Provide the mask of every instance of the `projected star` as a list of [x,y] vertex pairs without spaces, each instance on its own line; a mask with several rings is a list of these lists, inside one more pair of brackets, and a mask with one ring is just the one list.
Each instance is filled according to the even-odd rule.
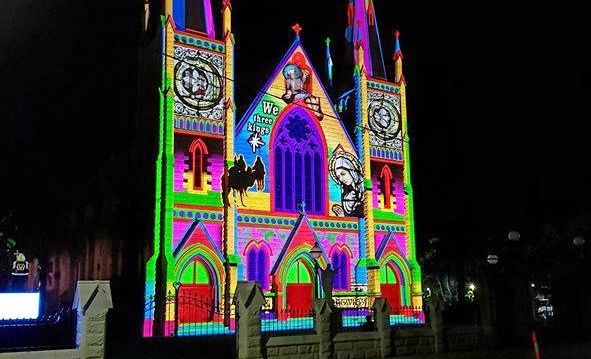
[[253,153],[255,153],[257,149],[265,144],[260,136],[258,132],[253,132],[251,136],[249,138],[247,142],[251,145]]

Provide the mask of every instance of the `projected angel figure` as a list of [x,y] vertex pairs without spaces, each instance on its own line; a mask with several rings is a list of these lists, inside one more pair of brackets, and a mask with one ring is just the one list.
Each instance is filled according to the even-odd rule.
[[335,215],[343,217],[346,216],[359,217],[363,216],[363,208],[362,204],[364,191],[363,178],[359,161],[350,153],[343,151],[337,151],[330,160],[330,172],[332,179],[341,186],[342,191],[341,200],[341,204],[334,204],[331,209]]
[[308,108],[314,112],[319,120],[322,120],[323,116],[321,109],[319,98],[311,94],[310,69],[306,64],[302,54],[297,53],[294,57],[293,62],[286,65],[283,70],[283,75],[285,79],[285,93],[281,96],[286,103],[291,103],[295,101],[301,101],[305,103]]

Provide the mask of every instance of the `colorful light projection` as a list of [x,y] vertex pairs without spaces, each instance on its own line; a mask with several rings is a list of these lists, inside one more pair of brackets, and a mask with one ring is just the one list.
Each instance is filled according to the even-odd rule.
[[[293,313],[308,313],[318,284],[315,267],[326,268],[330,264],[335,273],[333,296],[338,307],[371,306],[372,297],[386,296],[393,306],[392,319],[395,323],[422,322],[422,312],[400,308],[421,305],[420,269],[415,258],[408,148],[404,82],[392,83],[371,78],[370,68],[362,63],[373,58],[363,52],[363,43],[371,42],[372,36],[366,35],[357,50],[354,93],[357,100],[357,142],[352,142],[301,42],[299,25],[295,27],[296,39],[234,129],[233,82],[224,77],[233,76],[233,41],[229,27],[230,8],[226,0],[224,7],[226,38],[221,43],[206,32],[186,32],[182,27],[174,29],[169,21],[162,23],[165,29],[161,107],[160,152],[158,159],[154,255],[147,264],[145,335],[168,335],[175,329],[174,310],[159,308],[156,298],[175,292],[173,283],[181,283],[178,294],[210,303],[213,311],[206,316],[183,315],[176,320],[184,335],[227,333],[234,329],[230,300],[238,280],[258,281],[266,296],[264,330],[288,328],[294,320],[302,325],[313,321]],[[322,252],[316,263],[309,253],[313,246],[319,246]],[[190,313],[189,302],[181,302],[178,313]],[[355,324],[357,311],[344,321]],[[203,25],[207,28],[210,14],[205,13]],[[360,16],[362,10],[356,9],[350,16]]]

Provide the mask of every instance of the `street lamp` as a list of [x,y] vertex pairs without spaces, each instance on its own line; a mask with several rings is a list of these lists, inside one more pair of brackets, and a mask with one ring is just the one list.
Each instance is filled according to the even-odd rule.
[[579,252],[579,255],[581,259],[584,257],[583,246],[585,245],[586,241],[586,239],[585,238],[581,236],[578,236],[573,239],[573,243]]
[[582,236],[578,236],[573,239],[573,244],[577,247],[582,247],[586,242],[585,238],[582,237]]
[[316,242],[315,245],[311,248],[309,253],[312,258],[314,262],[314,266],[315,280],[316,278],[315,285],[315,298],[318,299],[320,298],[319,289],[319,268],[318,259],[322,254],[322,250]]
[[508,234],[508,239],[511,241],[518,241],[520,238],[520,233],[516,231],[510,231]]
[[487,262],[492,265],[496,265],[497,264],[499,259],[498,255],[494,254],[490,253],[492,254],[488,254],[487,258]]

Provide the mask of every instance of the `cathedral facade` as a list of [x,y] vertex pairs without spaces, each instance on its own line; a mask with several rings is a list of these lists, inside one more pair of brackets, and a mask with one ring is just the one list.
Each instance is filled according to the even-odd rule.
[[[326,76],[321,77],[306,52],[298,24],[294,25],[293,41],[246,111],[237,114],[234,101],[234,83],[241,75],[234,72],[234,40],[231,22],[232,8],[229,0],[222,1],[222,33],[216,33],[211,0],[165,0],[161,24],[162,44],[162,76],[160,88],[159,151],[156,166],[155,214],[153,255],[146,265],[146,298],[162,298],[172,291],[213,303],[218,308],[229,308],[238,281],[258,281],[266,299],[264,310],[271,319],[288,320],[288,313],[309,309],[315,297],[328,295],[321,288],[321,273],[333,271],[332,295],[337,307],[346,308],[369,305],[376,296],[386,297],[392,307],[392,315],[400,314],[403,308],[417,308],[422,305],[421,271],[416,259],[405,84],[402,68],[403,60],[397,34],[394,58],[395,78],[387,80],[372,0],[344,0],[343,13],[349,19],[346,37],[353,65],[349,89],[332,99],[322,78],[332,82],[330,49],[327,41]],[[144,336],[163,331],[158,327],[172,320],[171,315],[156,304],[147,310],[144,322]],[[205,317],[184,316],[184,321],[221,321],[227,328],[232,326],[232,312],[220,309],[220,315]],[[403,311],[418,323],[424,320],[420,308]],[[355,131],[348,131],[344,122],[354,123]]]

